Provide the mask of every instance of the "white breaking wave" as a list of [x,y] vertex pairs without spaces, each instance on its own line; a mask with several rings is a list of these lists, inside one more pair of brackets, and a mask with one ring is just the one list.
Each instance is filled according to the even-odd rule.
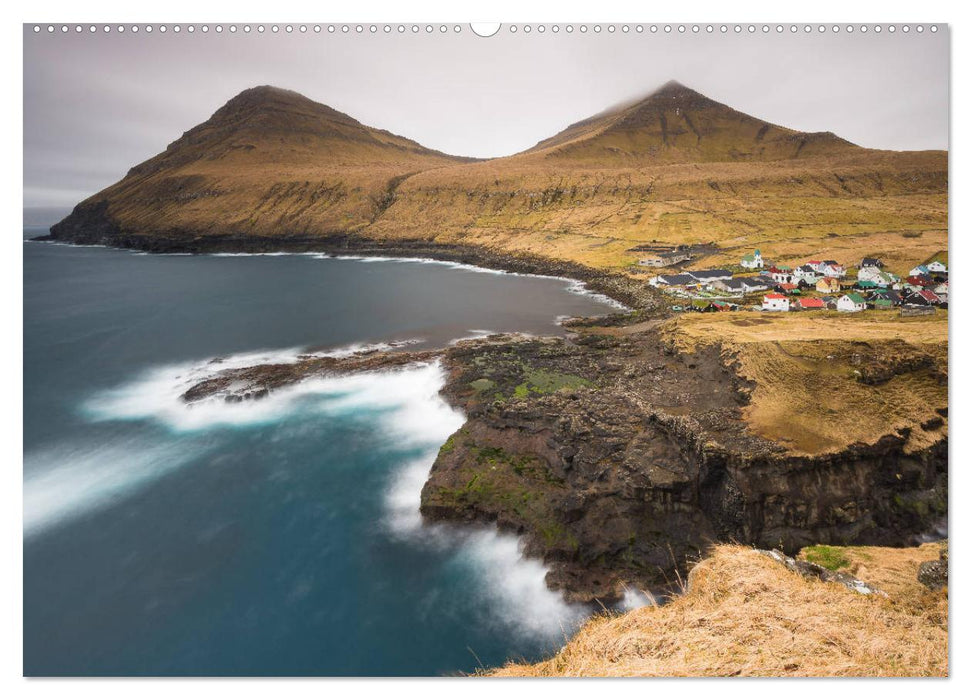
[[23,504],[24,508],[23,525],[25,538],[36,534],[51,526],[106,506],[136,491],[143,486],[180,467],[199,452],[197,448],[189,449],[185,446],[148,446],[141,444],[90,445],[54,448],[37,453],[24,455]]
[[[519,538],[486,526],[473,528],[423,524],[419,511],[420,493],[440,445],[465,422],[462,413],[449,406],[439,394],[445,376],[439,361],[393,370],[311,379],[273,391],[262,399],[229,404],[219,397],[186,405],[179,397],[187,388],[220,370],[270,362],[294,362],[303,354],[299,348],[235,355],[220,359],[155,368],[130,383],[95,396],[84,408],[95,421],[150,420],[182,434],[222,427],[275,423],[294,416],[366,414],[395,445],[425,450],[420,457],[402,465],[386,496],[385,527],[394,537],[413,546],[427,547],[445,555],[448,566],[456,566],[470,574],[469,596],[475,596],[484,623],[526,638],[562,642],[590,615],[587,606],[569,604],[545,585],[546,567],[539,560],[523,557]],[[201,454],[201,446],[183,438],[174,446],[147,449],[140,445],[115,445],[83,452],[54,452],[28,457],[24,489],[25,535],[120,500]],[[334,352],[350,353],[358,350],[343,348]]]
[[444,524],[424,524],[419,511],[421,491],[437,453],[437,446],[421,456],[403,465],[387,494],[385,524],[392,536],[412,544],[450,555],[452,563],[468,571],[471,582],[468,593],[476,598],[482,611],[483,623],[514,632],[524,638],[564,643],[591,613],[586,606],[567,603],[562,596],[547,587],[545,580],[548,569],[540,560],[523,557],[519,537],[497,531],[494,527],[461,527]]
[[[89,418],[98,421],[127,420],[155,420],[176,431],[185,432],[206,430],[216,426],[241,426],[274,423],[281,420],[298,409],[321,413],[338,412],[355,406],[389,408],[420,392],[420,386],[433,386],[435,381],[442,382],[438,366],[426,365],[423,374],[414,375],[422,368],[309,379],[271,392],[263,399],[229,403],[219,396],[187,404],[179,398],[186,390],[223,370],[238,369],[264,364],[291,364],[307,357],[344,357],[365,351],[389,349],[397,344],[382,343],[369,345],[353,345],[328,351],[309,353],[299,348],[238,354],[226,357],[154,368],[144,373],[131,383],[99,393],[85,404],[84,409]],[[313,401],[315,394],[324,397],[324,401]]]

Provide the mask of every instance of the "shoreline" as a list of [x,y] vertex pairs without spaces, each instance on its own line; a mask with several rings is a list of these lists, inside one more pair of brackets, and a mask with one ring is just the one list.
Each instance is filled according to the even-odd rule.
[[387,244],[381,241],[342,234],[322,237],[200,237],[188,239],[155,236],[121,235],[103,236],[98,238],[70,240],[48,234],[23,240],[26,241],[85,247],[102,247],[165,255],[319,255],[342,259],[450,264],[477,271],[556,279],[578,285],[577,293],[603,296],[622,313],[658,309],[660,298],[657,292],[641,282],[619,273],[603,271],[578,263],[529,254],[501,253],[477,246],[435,243],[424,241],[404,241]]

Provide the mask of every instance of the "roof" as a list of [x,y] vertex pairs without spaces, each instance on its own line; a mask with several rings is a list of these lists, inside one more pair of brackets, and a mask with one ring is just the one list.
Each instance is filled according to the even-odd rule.
[[829,276],[825,276],[827,277],[823,277],[820,281],[824,283],[829,284],[838,283],[838,280],[836,278]]
[[797,268],[799,271],[808,272],[815,272],[815,271],[812,266],[808,264],[805,264]]
[[722,285],[731,289],[743,291],[746,285],[741,279],[729,279],[727,280],[722,280],[721,283]]
[[916,294],[933,303],[936,302],[940,302],[941,300],[934,292],[925,289],[918,292]]
[[865,298],[858,294],[853,292],[850,292],[844,295],[844,297],[849,298],[853,303],[858,304],[865,304]]
[[722,269],[717,269],[713,270],[708,270],[686,271],[687,274],[699,280],[716,278],[719,277],[731,277],[731,271]]
[[659,275],[658,278],[662,283],[669,285],[689,285],[694,284],[698,281],[689,274],[674,274],[672,275]]
[[870,289],[878,287],[877,283],[872,281],[867,280],[857,281],[856,286],[865,289]]
[[780,293],[769,293],[764,296],[764,299],[781,300],[787,299],[787,297]]
[[817,298],[810,297],[800,300],[800,305],[804,308],[822,308],[826,305],[824,300]]
[[864,257],[860,263],[860,267],[882,267],[882,262],[880,259],[871,257]]
[[911,285],[918,286],[927,286],[934,283],[930,279],[924,276],[909,276],[906,278],[906,282]]
[[830,266],[839,266],[838,262],[834,260],[825,260],[824,262],[823,260],[823,264]]
[[786,290],[793,290],[798,288],[796,284],[788,283],[780,283],[779,287]]
[[818,260],[810,260],[806,263],[809,265],[818,265],[822,263],[822,261]]

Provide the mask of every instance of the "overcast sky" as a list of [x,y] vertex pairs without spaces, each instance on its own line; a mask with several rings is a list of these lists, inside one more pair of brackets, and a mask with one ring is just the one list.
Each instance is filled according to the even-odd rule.
[[370,125],[390,130],[447,153],[483,157],[508,155],[529,147],[564,127],[674,79],[736,109],[777,124],[805,131],[831,131],[862,146],[890,149],[946,149],[948,145],[949,40],[946,26],[936,33],[803,33],[704,33],[623,32],[545,33],[502,30],[491,38],[478,38],[464,25],[462,33],[391,32],[337,33],[259,33],[220,33],[127,32],[36,33],[24,27],[24,206],[69,206],[121,178],[131,166],[152,156],[245,88],[266,83],[295,90]]

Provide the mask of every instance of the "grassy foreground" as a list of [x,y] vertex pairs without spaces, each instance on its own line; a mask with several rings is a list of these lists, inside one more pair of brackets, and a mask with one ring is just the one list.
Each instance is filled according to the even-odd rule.
[[592,620],[552,659],[533,665],[511,664],[488,673],[495,676],[946,676],[948,672],[948,591],[930,592],[916,578],[919,564],[938,557],[939,544],[926,544],[916,548],[834,547],[845,570],[886,592],[888,597],[860,595],[838,584],[808,580],[749,548],[720,544],[691,573],[687,593],[660,607],[645,607],[620,615],[605,615]]

